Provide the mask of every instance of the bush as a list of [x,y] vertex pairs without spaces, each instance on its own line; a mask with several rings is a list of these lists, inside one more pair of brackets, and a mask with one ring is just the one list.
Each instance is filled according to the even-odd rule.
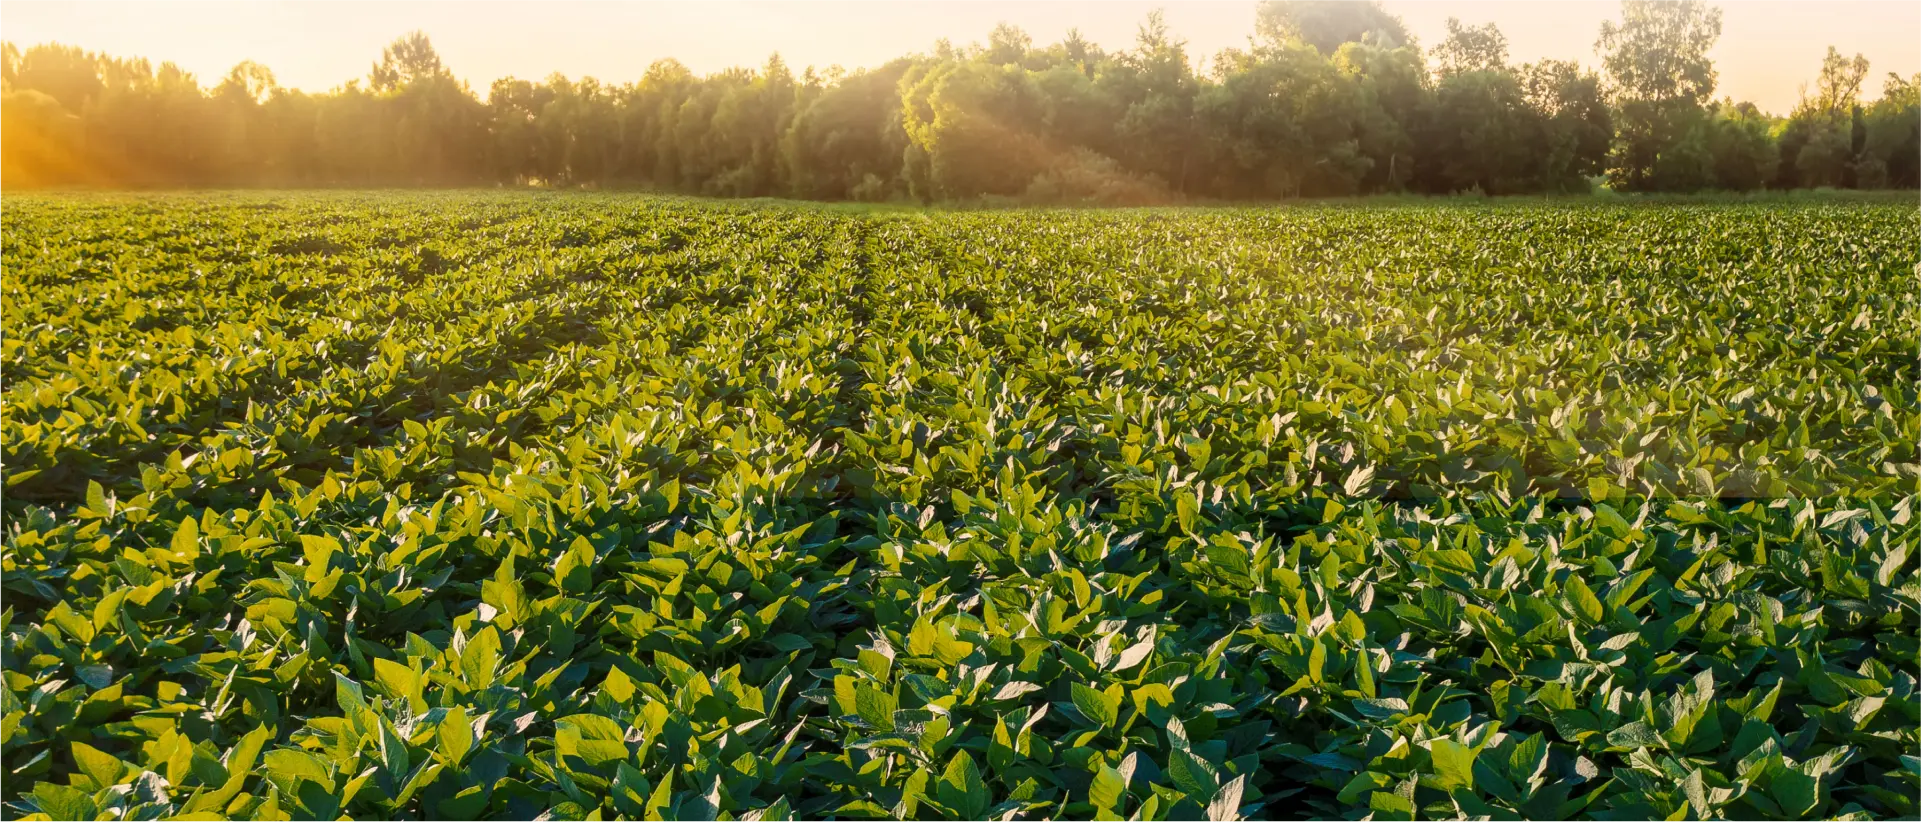
[[1174,198],[1157,177],[1135,175],[1125,170],[1113,159],[1084,148],[1077,147],[1055,158],[1027,187],[1023,199],[1030,203],[1065,205],[1145,206],[1170,202]]

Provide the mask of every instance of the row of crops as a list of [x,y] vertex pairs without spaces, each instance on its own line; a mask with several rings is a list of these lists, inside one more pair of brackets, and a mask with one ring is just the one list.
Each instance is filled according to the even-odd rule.
[[4,274],[4,595],[0,762],[8,818],[1099,818],[1914,818],[1921,784],[1921,562],[1916,209],[1868,204],[1395,206],[1123,212],[918,212],[714,203],[617,195],[331,194],[10,197],[0,227]]

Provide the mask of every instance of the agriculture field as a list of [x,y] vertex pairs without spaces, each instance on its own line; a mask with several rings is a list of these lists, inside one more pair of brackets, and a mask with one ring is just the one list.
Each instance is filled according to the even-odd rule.
[[8,197],[0,228],[4,273],[4,796],[6,815],[63,818],[851,818],[1914,818],[1921,784],[1916,496],[1921,487],[1919,215],[1911,203],[1521,204],[1106,212],[921,212],[716,203],[619,195],[332,194]]

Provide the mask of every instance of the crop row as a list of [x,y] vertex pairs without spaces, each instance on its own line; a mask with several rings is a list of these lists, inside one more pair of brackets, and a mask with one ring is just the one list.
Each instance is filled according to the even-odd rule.
[[876,212],[603,196],[443,194],[16,198],[3,215],[4,305],[4,791],[10,814],[247,817],[761,818],[1702,817],[1912,816],[1921,784],[1916,495],[1921,489],[1913,208],[1865,205],[1395,207],[1143,212]]

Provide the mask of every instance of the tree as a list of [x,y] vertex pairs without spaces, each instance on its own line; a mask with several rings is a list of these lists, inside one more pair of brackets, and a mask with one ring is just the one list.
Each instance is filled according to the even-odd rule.
[[737,90],[722,111],[728,119],[723,130],[730,135],[729,144],[736,148],[731,187],[734,191],[753,196],[771,195],[787,188],[781,177],[780,140],[789,127],[800,88],[784,60],[776,53],[770,57],[745,88]]
[[269,152],[248,149],[267,143],[276,137],[264,116],[262,106],[279,89],[270,70],[250,60],[237,64],[214,91],[213,99],[219,120],[220,139],[218,155],[224,168],[222,175],[224,182],[239,185],[262,181],[273,163]]
[[1663,152],[1675,147],[1691,127],[1702,121],[1703,103],[1711,97],[1717,77],[1708,53],[1721,32],[1721,12],[1697,0],[1622,0],[1622,22],[1604,21],[1596,48],[1600,51],[1619,107],[1617,123],[1620,130],[1609,175],[1617,185],[1632,190],[1652,187],[1655,168]]
[[1794,165],[1802,185],[1810,187],[1836,187],[1846,184],[1852,158],[1852,152],[1847,132],[1837,127],[1820,127],[1811,132],[1806,142],[1795,152]]
[[1024,30],[1006,23],[1000,23],[990,32],[988,44],[980,54],[980,58],[994,65],[1026,65],[1029,53],[1032,48],[1032,39]]
[[1203,90],[1195,105],[1203,133],[1209,137],[1213,189],[1229,196],[1266,199],[1355,193],[1373,164],[1362,152],[1359,137],[1363,113],[1358,85],[1304,44],[1296,42],[1280,47],[1260,47],[1247,51],[1229,50],[1216,57],[1216,82]]
[[538,121],[545,111],[554,90],[523,80],[509,77],[495,80],[490,89],[487,102],[491,136],[489,164],[499,182],[522,183],[555,178],[560,172],[553,153],[545,148]]
[[396,40],[384,49],[381,61],[375,64],[369,74],[369,85],[376,91],[388,91],[445,75],[446,71],[436,51],[424,32],[416,30]]
[[1502,70],[1480,70],[1448,74],[1438,81],[1423,123],[1421,144],[1423,151],[1417,179],[1422,188],[1433,193],[1449,193],[1473,190],[1488,194],[1516,193],[1536,188],[1541,172],[1540,156],[1529,148],[1542,142],[1543,120],[1528,103],[1525,90],[1513,72]]
[[1448,37],[1432,51],[1438,65],[1437,71],[1442,76],[1474,71],[1498,71],[1506,67],[1508,46],[1506,39],[1495,24],[1489,23],[1478,26],[1463,26],[1457,18],[1449,17],[1446,22]]
[[1415,174],[1414,135],[1420,128],[1429,106],[1428,72],[1419,50],[1412,46],[1388,48],[1372,44],[1349,42],[1337,51],[1333,61],[1338,71],[1355,82],[1359,97],[1360,117],[1358,139],[1361,152],[1371,163],[1361,186],[1366,191],[1402,191]]
[[51,43],[32,47],[8,61],[9,87],[34,90],[49,97],[70,114],[78,115],[107,88],[101,77],[101,58],[74,47]]
[[1172,34],[1159,10],[1155,11],[1138,28],[1135,49],[1119,57],[1109,69],[1106,86],[1124,109],[1114,132],[1120,147],[1119,158],[1132,171],[1161,179],[1178,192],[1186,192],[1191,146],[1196,140],[1194,103],[1198,85],[1187,56],[1186,43]]
[[455,80],[424,33],[416,30],[390,43],[370,72],[369,84],[388,113],[385,129],[392,141],[368,148],[385,151],[387,172],[410,184],[442,185],[472,179],[487,153],[486,110],[465,85]]
[[[1866,135],[1865,121],[1857,137],[1857,120],[1863,120],[1858,94],[1869,67],[1865,57],[1845,58],[1831,45],[1823,60],[1813,96],[1809,96],[1806,89],[1780,135],[1778,153],[1780,182],[1786,186],[1830,187],[1856,185],[1857,157],[1865,147]],[[1876,162],[1867,157],[1870,178],[1886,178],[1886,161]]]
[[1718,105],[1710,122],[1708,151],[1712,155],[1714,187],[1732,191],[1750,191],[1762,188],[1775,177],[1778,158],[1771,136],[1771,119],[1751,103],[1734,103],[1730,99]]
[[678,130],[678,118],[686,103],[696,92],[701,80],[677,60],[664,59],[652,63],[640,81],[621,92],[622,107],[619,125],[622,143],[621,155],[618,160],[622,178],[664,189],[679,188],[680,151],[674,137]]
[[1519,79],[1529,105],[1541,122],[1543,141],[1532,149],[1542,157],[1537,178],[1542,189],[1560,192],[1581,191],[1587,188],[1586,178],[1604,171],[1613,131],[1613,117],[1606,101],[1600,78],[1571,61],[1543,60],[1520,68]]
[[1059,65],[1067,65],[1077,68],[1090,79],[1094,78],[1097,67],[1105,60],[1105,55],[1099,46],[1085,39],[1078,28],[1071,28],[1058,47],[1060,54],[1055,63]]
[[1859,92],[1870,65],[1864,56],[1857,54],[1851,59],[1843,57],[1835,47],[1830,45],[1824,58],[1817,85],[1817,94],[1812,103],[1816,110],[1837,118],[1850,113],[1859,101]]
[[1692,192],[1711,187],[1715,182],[1714,158],[1711,146],[1713,123],[1706,111],[1698,108],[1685,110],[1681,113],[1682,121],[1673,125],[1677,133],[1661,150],[1643,186],[1645,190],[1665,192]]
[[9,89],[0,100],[0,174],[0,178],[15,186],[45,186],[87,181],[91,165],[71,148],[78,144],[82,125],[79,117],[69,112],[56,97],[36,89],[16,91]]
[[1399,18],[1385,11],[1377,0],[1264,0],[1257,8],[1256,37],[1267,46],[1279,46],[1289,42],[1302,42],[1325,56],[1331,56],[1346,42],[1366,42],[1390,48],[1414,44],[1413,39]]
[[1746,104],[1708,103],[1715,73],[1705,54],[1719,32],[1719,13],[1699,3],[1627,2],[1600,34],[1607,79],[1565,60],[1512,66],[1499,28],[1451,20],[1430,64],[1399,22],[1376,3],[1262,3],[1248,47],[1222,52],[1203,76],[1161,14],[1149,14],[1130,49],[1109,54],[1075,32],[1044,46],[1009,24],[995,27],[982,44],[959,50],[946,42],[873,71],[791,70],[777,53],[763,65],[697,75],[672,59],[654,63],[639,81],[617,86],[590,77],[498,80],[481,97],[453,75],[424,33],[412,32],[387,44],[366,77],[316,95],[281,89],[263,64],[244,62],[207,89],[176,66],[90,53],[69,46],[0,47],[4,168],[8,184],[217,185],[242,184],[462,185],[486,183],[570,186],[626,185],[721,196],[785,195],[829,199],[1017,197],[1055,202],[1159,202],[1189,196],[1269,198],[1394,191],[1509,193],[1582,190],[1602,170],[1621,188],[1667,191],[1797,185],[1914,186],[1921,171],[1920,79],[1891,78],[1881,100],[1862,104],[1866,61],[1831,48],[1795,116],[1777,121]]
[[15,48],[12,43],[0,39],[0,86],[13,87],[13,72],[19,61],[19,48]]
[[233,67],[215,92],[215,96],[257,104],[264,104],[279,87],[272,72],[264,66],[248,59]]
[[928,193],[943,198],[972,198],[984,195],[1011,196],[1021,193],[1043,169],[1051,153],[1043,138],[1028,126],[1039,121],[1038,97],[1025,69],[975,60],[943,62],[902,77],[903,126],[912,144],[925,155]]
[[900,178],[902,154],[908,140],[902,127],[898,87],[913,61],[898,59],[878,69],[857,71],[826,87],[797,113],[783,137],[782,150],[788,170],[790,192],[796,197],[823,199],[886,199],[895,193],[892,183]]
[[1717,76],[1707,53],[1721,33],[1721,11],[1696,0],[1623,0],[1621,24],[1604,20],[1596,50],[1604,53],[1604,66],[1621,94],[1629,100],[1656,102],[1687,101],[1699,106],[1713,94]]
[[1905,79],[1890,72],[1884,83],[1882,97],[1863,111],[1864,143],[1857,164],[1857,183],[1863,187],[1921,188],[1921,72]]

